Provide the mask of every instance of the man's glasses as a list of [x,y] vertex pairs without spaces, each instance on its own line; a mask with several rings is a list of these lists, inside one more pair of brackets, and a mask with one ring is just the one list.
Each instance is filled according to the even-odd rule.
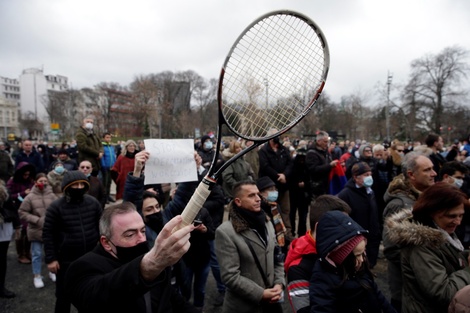
[[368,149],[364,149],[363,153],[364,152],[372,152],[372,150]]
[[91,167],[85,166],[80,166],[80,169],[91,169]]

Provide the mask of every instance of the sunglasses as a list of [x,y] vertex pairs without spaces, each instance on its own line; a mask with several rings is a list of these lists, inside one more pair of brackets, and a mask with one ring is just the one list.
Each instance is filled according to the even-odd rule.
[[399,152],[403,152],[405,150],[396,150]]
[[85,166],[81,166],[80,169],[91,169],[91,167]]

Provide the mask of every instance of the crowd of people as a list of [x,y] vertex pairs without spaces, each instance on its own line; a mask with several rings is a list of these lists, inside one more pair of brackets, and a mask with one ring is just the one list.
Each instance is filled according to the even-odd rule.
[[[44,287],[42,264],[44,260],[49,280],[56,284],[55,312],[70,312],[71,303],[81,312],[200,312],[204,311],[207,277],[212,270],[218,293],[213,302],[225,312],[282,312],[282,302],[288,300],[294,312],[443,312],[464,305],[469,294],[470,276],[468,253],[470,246],[470,217],[466,212],[470,207],[470,142],[455,142],[444,149],[442,137],[429,133],[423,143],[394,141],[374,144],[364,140],[334,141],[325,131],[319,131],[311,141],[276,137],[230,164],[217,181],[211,182],[210,194],[192,224],[183,227],[180,215],[212,163],[217,168],[254,143],[234,138],[223,141],[219,147],[216,138],[206,135],[195,141],[194,159],[199,181],[179,183],[170,188],[161,184],[145,185],[145,165],[150,156],[143,143],[131,140],[114,144],[110,133],[98,136],[93,129],[93,118],[86,117],[79,128],[75,140],[60,146],[25,140],[9,152],[0,142],[0,297],[11,298],[16,295],[5,287],[7,251],[13,237],[19,263],[31,264],[35,289]],[[391,299],[387,299],[374,281],[373,270],[379,258],[386,258]],[[111,194],[111,181],[116,184],[115,198]],[[267,135],[278,133],[274,128]]]

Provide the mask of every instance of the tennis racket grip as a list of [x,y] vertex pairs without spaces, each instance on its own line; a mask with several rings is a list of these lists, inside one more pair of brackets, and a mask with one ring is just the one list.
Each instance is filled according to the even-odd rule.
[[212,181],[206,176],[200,183],[192,196],[186,206],[181,215],[183,220],[180,224],[173,229],[173,233],[174,232],[192,223],[195,218],[204,204],[206,200],[209,196],[211,192],[210,185],[216,183]]

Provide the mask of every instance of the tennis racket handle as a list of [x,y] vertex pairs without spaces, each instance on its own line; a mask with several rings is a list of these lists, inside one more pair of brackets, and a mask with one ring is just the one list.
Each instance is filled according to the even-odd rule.
[[209,196],[211,192],[210,185],[216,183],[211,181],[206,177],[205,177],[198,186],[182,213],[181,215],[183,220],[181,224],[173,229],[173,233],[174,232],[192,223],[195,218],[198,214],[200,210],[203,206],[206,200]]

